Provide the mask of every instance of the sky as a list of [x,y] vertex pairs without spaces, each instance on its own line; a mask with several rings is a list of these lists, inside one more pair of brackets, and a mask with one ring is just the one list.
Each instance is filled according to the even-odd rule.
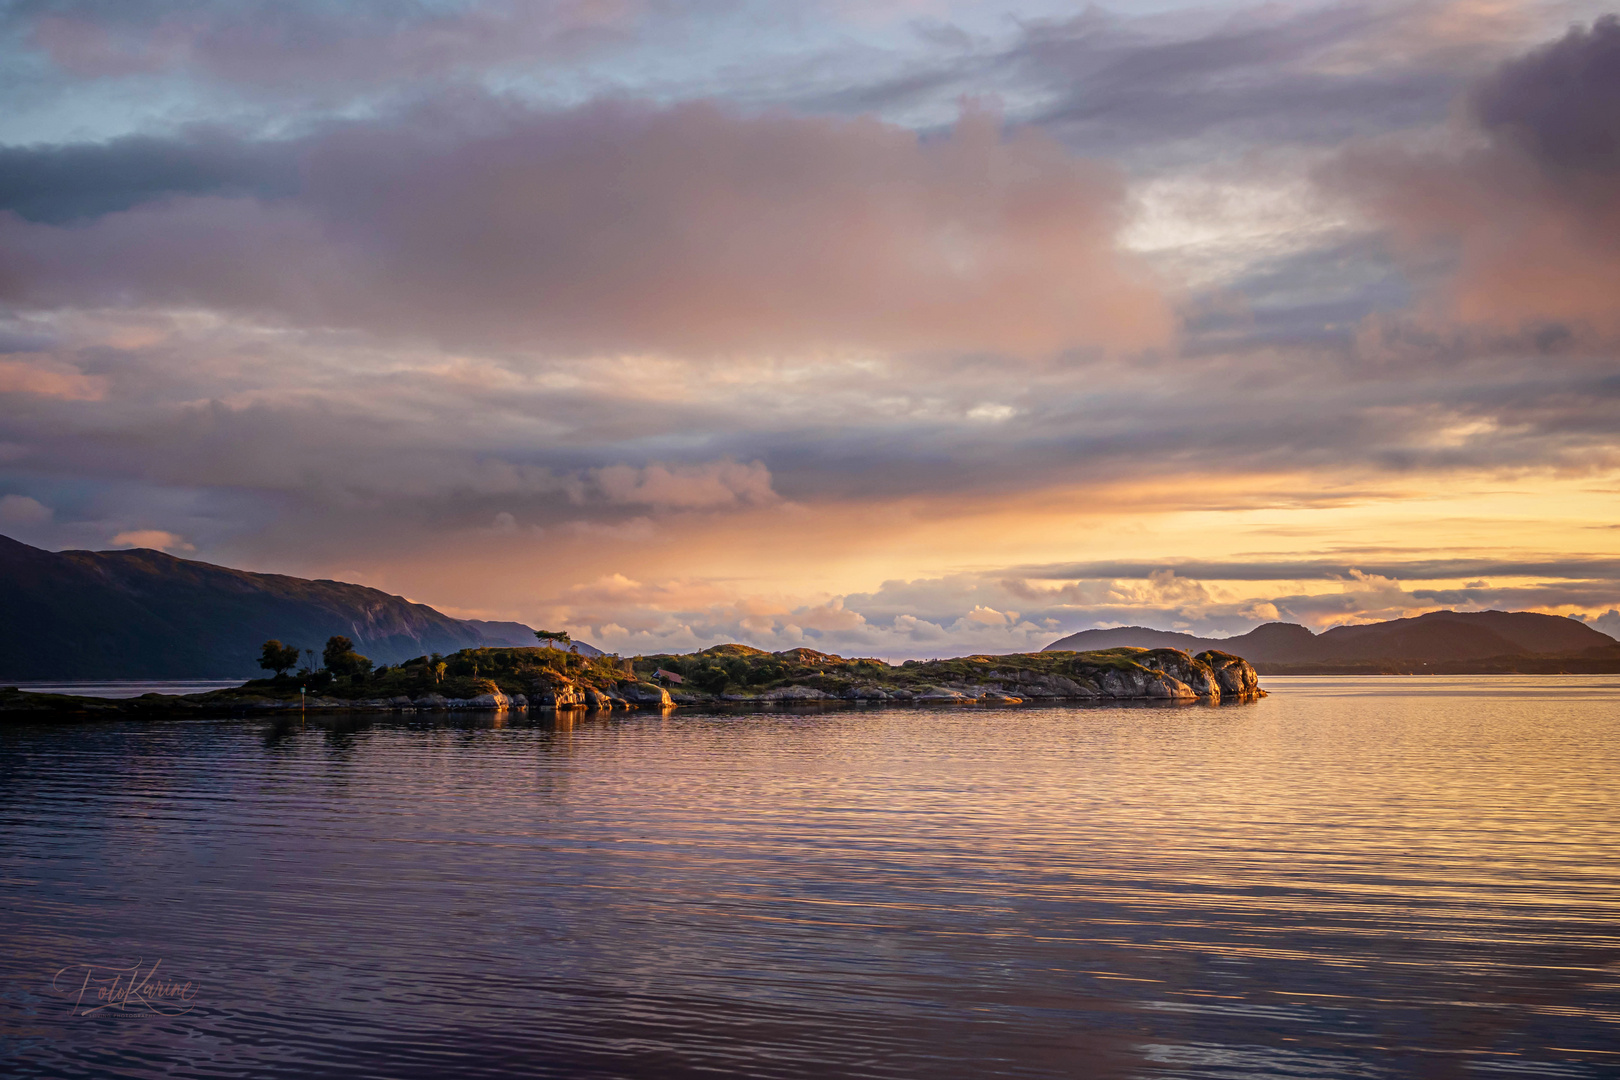
[[1525,609],[1572,615],[1620,637],[1620,19],[1601,3],[1465,0],[1251,3],[863,0],[0,0],[0,533],[50,549],[148,547],[245,569],[359,581],[463,617],[524,620],[626,654],[689,650],[727,641],[893,658],[1033,650],[1090,626],[1141,625],[1226,637],[1279,618],[1320,629],[1440,610]]

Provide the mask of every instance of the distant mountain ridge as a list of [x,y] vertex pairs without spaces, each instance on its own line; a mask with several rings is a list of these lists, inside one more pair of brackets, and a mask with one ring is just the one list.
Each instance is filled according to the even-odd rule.
[[[373,588],[340,582],[247,572],[174,557],[151,549],[49,552],[0,536],[0,681],[256,677],[259,648],[269,638],[318,652],[330,635],[345,634],[374,662],[391,664],[420,655],[486,646],[537,645],[531,629],[522,623],[461,620]],[[599,651],[581,642],[580,652],[595,654]]]
[[1243,635],[1222,639],[1200,638],[1190,634],[1133,627],[1086,630],[1049,644],[1045,651],[1102,649],[1123,646],[1182,649],[1189,652],[1216,649],[1245,657],[1263,673],[1306,673],[1307,669],[1364,670],[1377,667],[1412,668],[1477,665],[1510,658],[1567,657],[1620,658],[1620,641],[1576,620],[1542,613],[1490,611],[1476,612],[1435,611],[1411,618],[1368,624],[1336,627],[1318,635],[1301,625],[1280,622],[1265,624]]

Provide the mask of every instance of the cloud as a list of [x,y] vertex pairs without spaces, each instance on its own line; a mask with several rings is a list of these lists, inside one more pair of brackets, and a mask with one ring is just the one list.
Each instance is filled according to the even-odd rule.
[[21,394],[72,401],[98,401],[106,396],[107,379],[97,376],[87,376],[73,366],[46,355],[10,354],[21,359],[0,359],[0,394]]
[[212,81],[302,92],[385,85],[509,63],[563,57],[611,44],[634,26],[647,7],[636,0],[483,0],[451,6],[408,0],[402,3],[367,0],[334,4],[313,0],[278,0],[273,4],[225,0],[207,5],[109,5],[89,0],[69,0],[21,14],[33,45],[68,73],[81,78],[111,78],[178,70]]
[[[1296,591],[1298,583],[1245,581],[1225,590],[1162,570],[1143,579],[1086,579],[1054,585],[985,573],[886,581],[876,591],[809,598],[750,594],[713,580],[681,579],[651,584],[617,573],[569,590],[545,607],[541,620],[559,623],[596,644],[621,652],[688,651],[731,640],[774,651],[803,645],[844,654],[899,658],[1036,651],[1065,634],[1087,628],[1135,625],[1219,637],[1243,633],[1264,622],[1289,621],[1321,630],[1336,625],[1404,618],[1439,609],[1589,610],[1595,600],[1620,597],[1620,573],[1607,580],[1565,580],[1505,588],[1414,589],[1397,578],[1354,570],[1314,591]],[[1600,630],[1615,618],[1611,613],[1596,620]]]
[[221,128],[195,127],[173,136],[133,135],[101,142],[56,145],[0,146],[0,210],[9,210],[30,221],[60,224],[129,209],[142,203],[182,195],[252,195],[266,198],[290,196],[297,189],[297,163],[284,144],[249,142]]
[[195,552],[195,547],[179,535],[168,531],[147,529],[120,532],[110,540],[113,545],[119,547],[151,548],[162,551]]
[[49,522],[53,516],[52,509],[32,497],[13,494],[0,496],[0,523],[9,526],[22,526],[43,524]]
[[[1068,629],[1133,624],[1219,636],[1244,632],[1263,622],[1290,621],[1322,629],[1333,625],[1403,618],[1442,608],[1465,610],[1537,610],[1573,613],[1620,597],[1620,560],[1597,556],[1542,560],[1435,558],[1430,553],[1389,551],[1382,560],[1361,563],[1326,560],[1229,560],[1150,562],[1118,561],[1014,567],[998,572],[997,586],[1022,600],[1029,620],[1055,619]],[[949,584],[958,604],[983,603],[984,585],[964,594],[960,582],[918,583],[906,591],[914,599],[920,585],[930,589]],[[1468,575],[1482,567],[1508,580],[1495,585]]]
[[796,601],[733,593],[712,584],[690,581],[648,586],[618,575],[587,588],[574,590],[546,615],[606,648],[623,653],[684,652],[732,640],[775,651],[803,646],[850,655],[874,655],[892,658],[945,655],[948,650],[1006,652],[1039,650],[1052,636],[1052,629],[1021,620],[1017,613],[974,607],[945,617],[928,618],[909,613],[873,616],[852,606],[862,598],[837,596],[811,601]]
[[969,111],[947,138],[928,140],[873,120],[839,121],[774,114],[750,117],[710,103],[662,107],[601,102],[566,112],[541,112],[481,96],[442,99],[391,119],[347,124],[282,148],[296,158],[303,186],[279,198],[179,193],[66,227],[0,215],[0,298],[34,309],[104,304],[199,305],[253,317],[490,346],[582,351],[639,349],[697,352],[849,345],[1043,354],[1078,346],[1134,348],[1167,341],[1172,317],[1145,270],[1116,249],[1124,186],[1113,170],[1073,158],[1033,129],[1004,132],[994,116]]
[[1537,5],[1505,0],[1359,0],[1347,3],[1206,5],[1141,16],[1094,5],[1067,18],[1021,18],[1014,39],[966,40],[863,83],[837,85],[807,99],[820,108],[926,113],[963,93],[983,93],[987,85],[1018,106],[1018,114],[1086,153],[1119,156],[1144,164],[1228,157],[1257,146],[1333,147],[1348,138],[1434,121],[1467,80],[1518,43],[1532,38],[1544,14]]
[[[618,5],[617,10],[482,2],[132,4],[34,0],[0,7],[0,127],[20,141],[139,130],[107,141],[0,146],[0,491],[31,492],[55,510],[30,541],[90,546],[159,521],[218,562],[321,576],[349,566],[429,601],[538,621],[543,607],[630,650],[732,640],[891,655],[1028,649],[1085,626],[1140,623],[1220,635],[1280,617],[1321,625],[1452,605],[1603,611],[1618,603],[1614,561],[1569,539],[1603,515],[1620,473],[1620,381],[1600,310],[1574,287],[1491,293],[1479,267],[1524,271],[1609,244],[1604,99],[1605,22],[1502,65],[1576,7],[1491,0],[1236,5],[1142,16],[1092,10],[1049,21],[953,7],[954,24],[911,34],[891,4],[857,28],[819,7]],[[653,19],[705,35],[626,44]],[[1430,550],[1373,548],[1380,529]],[[1007,119],[961,100],[997,100]]]
[[1506,64],[1474,86],[1468,98],[1471,125],[1448,151],[1388,139],[1351,150],[1327,177],[1388,228],[1391,241],[1420,279],[1436,282],[1430,295],[1437,317],[1509,330],[1552,323],[1620,335],[1620,312],[1609,283],[1620,278],[1620,96],[1620,18],[1607,16]]
[[759,461],[743,465],[729,460],[698,465],[680,465],[652,464],[641,468],[619,465],[589,470],[586,481],[572,486],[577,501],[585,501],[593,493],[609,503],[651,506],[670,509],[711,509],[742,505],[767,505],[776,501],[769,470]]
[[1017,566],[1003,572],[1025,579],[1050,580],[1114,578],[1148,578],[1169,573],[1185,578],[1222,581],[1343,581],[1358,573],[1411,580],[1460,579],[1476,577],[1546,577],[1570,579],[1612,578],[1620,582],[1620,558],[1601,556],[1572,556],[1558,559],[1438,558],[1423,552],[1400,552],[1351,558],[1327,559],[1235,559],[1215,561],[1180,560],[1152,561],[1116,560]]
[[1583,619],[1592,627],[1620,640],[1620,609],[1612,608],[1601,615]]

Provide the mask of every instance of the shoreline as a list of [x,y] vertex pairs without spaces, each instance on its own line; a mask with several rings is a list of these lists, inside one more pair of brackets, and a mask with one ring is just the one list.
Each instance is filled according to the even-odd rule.
[[[278,702],[225,705],[192,701],[177,696],[153,695],[161,700],[72,697],[69,701],[34,702],[9,700],[0,692],[0,722],[48,718],[82,721],[174,718],[195,719],[288,719],[305,716],[426,717],[479,716],[545,719],[649,715],[666,717],[678,711],[692,715],[762,711],[789,713],[829,712],[850,709],[922,709],[938,707],[981,709],[1024,707],[1108,708],[1121,706],[1167,708],[1225,708],[1251,704],[1271,695],[1265,691],[1221,698],[1093,697],[993,697],[948,699],[938,698],[908,700],[735,698],[667,705],[561,706],[515,705],[499,706],[457,700],[441,705],[400,705],[329,701],[307,703],[303,708]],[[44,695],[57,699],[68,695]]]

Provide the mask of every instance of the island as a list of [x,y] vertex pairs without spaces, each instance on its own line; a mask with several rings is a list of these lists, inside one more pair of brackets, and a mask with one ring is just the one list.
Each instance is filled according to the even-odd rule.
[[468,648],[447,656],[435,654],[373,669],[363,656],[329,649],[327,668],[248,681],[240,687],[182,696],[151,694],[131,699],[87,698],[0,688],[0,712],[102,715],[181,709],[237,713],[296,710],[601,710],[709,705],[820,703],[1009,705],[1037,701],[1143,701],[1216,703],[1253,700],[1263,695],[1254,667],[1239,656],[1210,649],[1194,655],[1177,649],[1120,647],[1095,651],[984,655],[891,664],[873,658],[848,658],[804,648],[772,653],[738,644],[723,644],[694,653],[625,657],[585,654],[556,647]]

